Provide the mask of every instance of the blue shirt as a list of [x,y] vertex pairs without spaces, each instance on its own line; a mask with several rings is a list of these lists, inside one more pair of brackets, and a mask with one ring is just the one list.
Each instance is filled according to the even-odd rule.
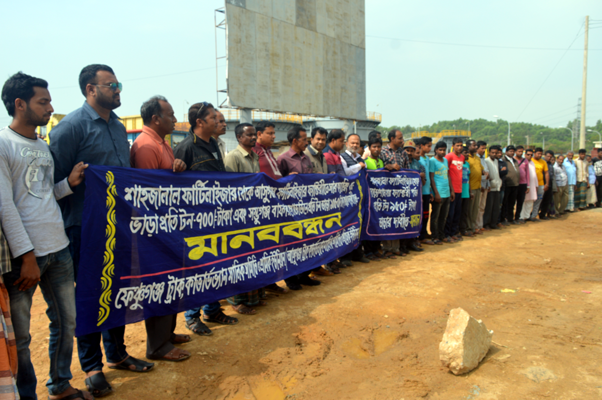
[[442,163],[434,157],[430,159],[430,172],[434,174],[434,183],[441,199],[450,198],[450,188],[448,172],[449,169],[447,159],[444,158]]
[[594,167],[595,166],[591,165],[588,168],[589,180],[589,184],[591,185],[595,185],[596,183],[596,177]]
[[463,165],[462,176],[462,199],[466,199],[470,198],[470,185],[469,181],[470,177],[470,165],[466,160]]
[[430,159],[426,156],[421,156],[420,160],[419,161],[425,169],[426,181],[425,185],[423,187],[423,195],[429,195],[431,194],[431,190],[430,169]]
[[[55,182],[59,182],[69,175],[75,165],[81,161],[93,165],[99,165],[125,167],[130,167],[130,145],[127,139],[127,131],[115,113],[111,112],[108,123],[85,101],[83,106],[67,115],[50,133],[50,148],[55,164]],[[59,202],[63,215],[65,229],[74,226],[81,226],[84,199],[85,181],[74,189],[74,193]]]
[[574,162],[575,161],[569,161],[566,158],[563,162],[567,176],[568,181],[568,185],[576,185],[576,166]]

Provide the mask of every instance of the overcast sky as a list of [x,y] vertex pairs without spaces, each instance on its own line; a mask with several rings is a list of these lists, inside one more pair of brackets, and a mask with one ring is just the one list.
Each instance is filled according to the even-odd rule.
[[[582,26],[586,15],[593,19],[589,37],[589,67],[587,105],[587,123],[593,125],[602,115],[602,6],[599,0],[578,0],[432,1],[366,0],[367,110],[383,113],[383,125],[420,125],[462,117],[493,119],[494,114],[511,121],[533,122],[549,126],[563,125],[576,114],[578,99],[581,95],[584,38]],[[152,95],[161,94],[170,100],[180,121],[188,102],[207,101],[216,102],[214,10],[224,5],[220,0],[127,2],[110,0],[48,1],[34,0],[26,3],[2,1],[0,9],[4,34],[0,38],[0,77],[3,81],[18,70],[49,80],[55,113],[67,114],[85,101],[76,83],[81,67],[93,63],[109,64],[124,85],[121,108],[115,111],[121,116],[139,114],[140,104]],[[7,125],[10,120],[3,106],[0,115],[0,125]],[[223,65],[219,70],[221,78],[226,75]]]

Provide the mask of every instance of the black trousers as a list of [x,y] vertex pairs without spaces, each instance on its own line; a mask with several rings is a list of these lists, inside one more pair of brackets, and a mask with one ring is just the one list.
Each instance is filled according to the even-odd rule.
[[364,251],[368,254],[373,254],[380,250],[381,250],[381,243],[380,241],[376,241],[364,240],[363,243]]
[[347,260],[353,261],[357,261],[361,260],[364,256],[364,251],[363,251],[361,243],[360,242],[360,246],[356,249],[346,255],[342,257],[342,259]]
[[486,205],[483,217],[483,226],[493,229],[497,228],[497,222],[499,217],[500,209],[500,191],[490,191],[487,195]]
[[459,234],[460,230],[460,222],[462,211],[462,193],[455,193],[454,200],[450,202],[445,228],[445,236],[450,237]]
[[516,211],[514,215],[514,219],[518,221],[520,218],[520,216],[525,198],[526,196],[527,184],[519,184],[517,192],[516,205]]
[[514,218],[514,210],[517,199],[519,186],[506,186],[504,193],[504,197],[502,203],[502,208],[501,221],[503,222],[505,221],[512,222]]
[[545,217],[549,212],[550,205],[553,200],[553,191],[552,186],[549,186],[547,191],[545,191],[542,200],[539,210],[539,218]]
[[440,203],[434,202],[432,204],[433,208],[431,216],[432,221],[431,224],[432,239],[435,240],[435,239],[442,240],[445,238],[445,233],[444,231],[450,204],[450,197],[443,199],[442,198]]
[[146,354],[147,358],[158,357],[163,357],[174,348],[172,341],[175,336],[174,332],[176,327],[177,318],[177,314],[172,314],[163,316],[149,318],[145,320],[145,324],[147,333],[147,347]]

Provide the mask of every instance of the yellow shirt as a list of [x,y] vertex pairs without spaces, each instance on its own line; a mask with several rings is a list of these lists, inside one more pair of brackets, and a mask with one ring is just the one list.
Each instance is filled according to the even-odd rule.
[[546,161],[542,158],[538,160],[537,161],[534,157],[532,160],[535,166],[539,186],[543,186],[545,185],[544,178],[544,173],[548,170],[548,166]]
[[482,165],[479,156],[475,154],[475,156],[469,155],[467,160],[470,166],[470,175],[469,180],[470,186],[470,190],[474,190],[482,188],[481,187],[482,171]]

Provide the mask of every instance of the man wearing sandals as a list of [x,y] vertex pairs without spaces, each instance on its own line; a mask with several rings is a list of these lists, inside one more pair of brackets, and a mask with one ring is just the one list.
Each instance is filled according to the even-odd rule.
[[[69,175],[76,164],[82,161],[96,165],[130,167],[130,150],[125,127],[113,111],[121,105],[120,98],[122,87],[111,68],[106,65],[94,64],[83,68],[79,77],[80,90],[86,99],[82,107],[67,115],[50,133],[50,147],[55,165],[55,183],[60,182]],[[102,338],[109,368],[140,372],[149,372],[155,364],[131,357],[127,352],[124,341],[125,325],[104,331],[77,337],[78,351],[81,366],[87,377],[85,381],[88,388],[95,397],[101,397],[113,392],[103,373],[102,352],[100,343]],[[65,227],[70,242],[69,247],[73,261],[75,279],[79,266],[81,231],[85,184],[74,189],[74,194],[59,202],[62,210]]]
[[[227,172],[244,173],[260,173],[259,159],[258,155],[252,150],[257,141],[257,135],[254,127],[249,123],[241,123],[235,127],[235,134],[239,144],[236,148],[227,155],[224,161]],[[253,315],[257,312],[254,307],[268,305],[265,301],[265,288],[239,294],[228,298],[228,302],[231,304],[233,309],[240,314],[247,315]]]
[[[187,170],[198,171],[225,172],[224,162],[217,142],[212,135],[219,129],[216,111],[211,103],[204,102],[191,105],[188,114],[188,119],[191,126],[189,135],[179,143],[174,152],[174,157],[183,161],[186,165]],[[213,322],[225,325],[232,325],[237,324],[238,320],[223,313],[220,303],[216,301],[202,307],[204,315],[203,320],[207,322]],[[212,335],[212,331],[200,320],[201,307],[185,311],[186,327],[196,334],[205,336]]]
[[[2,90],[2,101],[13,120],[9,127],[0,130],[0,222],[12,254],[11,271],[2,276],[10,299],[10,310],[17,350],[18,372],[16,376],[19,394],[22,399],[36,399],[37,377],[30,356],[30,314],[34,292],[39,285],[48,307],[46,312],[50,322],[48,348],[50,363],[49,379],[46,384],[50,399],[92,399],[91,394],[81,392],[70,385],[76,310],[75,302],[73,262],[68,250],[69,241],[65,233],[60,210],[56,200],[72,194],[74,189],[82,182],[87,164],[80,162],[74,166],[63,180],[54,185],[54,163],[47,144],[36,135],[36,128],[47,124],[53,112],[47,81],[18,72],[7,80]],[[5,389],[0,394],[9,394]]]
[[[173,132],[177,120],[172,107],[163,96],[155,96],[142,104],[140,114],[144,124],[142,131],[131,147],[130,160],[133,168],[152,169],[164,169],[180,172],[186,170],[186,164],[181,160],[175,158],[169,144],[165,141],[165,137]],[[189,358],[191,354],[187,351],[176,348],[174,344],[186,343],[191,340],[189,335],[179,335],[174,333],[177,320],[177,314],[152,317],[145,320],[145,325],[147,333],[147,348],[146,355],[148,359],[171,361],[181,361]]]

